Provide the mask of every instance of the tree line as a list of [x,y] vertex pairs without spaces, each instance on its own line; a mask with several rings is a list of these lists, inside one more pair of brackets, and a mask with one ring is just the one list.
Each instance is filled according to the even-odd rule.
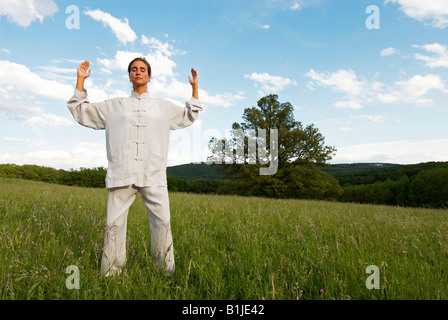
[[380,204],[416,207],[441,208],[448,208],[448,168],[423,169],[419,173],[411,177],[404,175],[397,180],[388,179],[384,181],[378,181],[372,184],[350,185],[345,186],[339,201],[363,203]]
[[[341,188],[342,192],[331,192],[332,188],[319,186],[329,179],[321,177],[324,173],[315,169],[303,168],[302,179],[295,177],[289,177],[297,182],[297,187],[288,192],[280,192],[286,187],[280,184],[280,180],[270,176],[266,176],[262,179],[257,181],[248,181],[244,183],[228,179],[207,179],[201,178],[188,181],[177,176],[167,176],[168,190],[175,192],[187,192],[205,194],[240,195],[279,198],[314,199],[331,200],[348,202],[393,205],[415,207],[448,208],[448,168],[440,167],[426,169],[421,169],[420,172],[409,177],[406,174],[395,180],[389,178],[384,181],[376,181],[370,184],[361,184],[357,185],[347,184]],[[14,178],[39,181],[63,185],[99,188],[105,188],[106,169],[101,167],[97,168],[84,168],[69,171],[33,165],[0,164],[0,177],[7,178]],[[332,182],[338,185],[339,181],[332,177]],[[357,181],[357,175],[353,173],[354,181]],[[343,175],[348,179],[349,173]]]
[[99,188],[105,186],[106,169],[102,167],[94,168],[81,168],[78,170],[69,170],[69,171],[47,167],[32,165],[0,164],[0,177],[9,178],[14,178],[38,181],[63,185],[74,186]]
[[348,164],[334,165],[330,167],[322,168],[322,170],[334,176],[339,182],[342,187],[353,185],[365,185],[388,180],[396,181],[406,175],[410,178],[418,174],[423,170],[442,168],[448,168],[448,162],[427,162],[425,163],[403,165],[391,164],[377,164],[373,163],[367,164]]

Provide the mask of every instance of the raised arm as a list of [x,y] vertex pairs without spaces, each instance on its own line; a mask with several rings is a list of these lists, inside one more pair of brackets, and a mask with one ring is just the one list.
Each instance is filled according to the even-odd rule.
[[88,70],[90,65],[91,64],[87,61],[83,61],[79,66],[77,70],[77,77],[76,88],[81,92],[85,91],[84,90],[84,83],[85,79],[89,77],[91,73],[91,70]]
[[186,107],[181,107],[171,102],[169,103],[171,116],[170,119],[170,128],[171,130],[183,128],[193,124],[193,122],[197,119],[199,111],[202,111],[203,109],[199,100],[198,93],[198,75],[196,70],[193,67],[191,70],[192,77],[189,76],[189,81],[192,87],[192,98],[186,101]]
[[192,94],[193,98],[198,99],[198,76],[197,71],[193,68],[191,69],[192,79],[189,75],[189,81],[192,87]]
[[75,120],[82,125],[94,129],[105,129],[107,116],[107,101],[92,103],[90,103],[87,96],[87,92],[84,88],[84,80],[89,77],[92,70],[88,70],[89,66],[89,61],[84,61],[79,66],[77,70],[77,74],[76,89],[74,95],[68,100],[67,105]]

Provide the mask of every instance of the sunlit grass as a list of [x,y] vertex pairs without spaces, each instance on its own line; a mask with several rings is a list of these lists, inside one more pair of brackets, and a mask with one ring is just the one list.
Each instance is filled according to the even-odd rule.
[[[100,277],[99,268],[105,227],[107,190],[70,187],[20,180],[0,179],[0,299],[301,299],[448,299],[448,211],[300,200],[283,200],[174,193],[170,193],[170,199],[176,267],[176,273],[173,277],[166,276],[154,265],[150,256],[150,237],[148,217],[140,195],[129,212],[127,241],[128,255],[124,274],[113,278]],[[370,264],[380,267],[380,289],[367,289],[365,283],[368,276],[366,269]],[[69,265],[76,265],[80,271],[80,289],[67,289],[66,280],[69,275],[65,271]]]

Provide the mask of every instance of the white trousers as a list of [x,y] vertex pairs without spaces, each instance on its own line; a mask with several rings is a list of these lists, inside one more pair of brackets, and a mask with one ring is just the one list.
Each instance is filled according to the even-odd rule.
[[174,254],[172,236],[170,225],[170,217],[169,200],[167,187],[136,187],[132,185],[124,187],[111,188],[108,195],[106,228],[101,265],[101,274],[108,276],[120,273],[125,264],[126,254],[126,240],[127,218],[128,212],[131,205],[134,201],[137,193],[140,193],[148,211],[151,239],[151,254],[154,258],[157,266],[172,275],[175,271],[174,260]]

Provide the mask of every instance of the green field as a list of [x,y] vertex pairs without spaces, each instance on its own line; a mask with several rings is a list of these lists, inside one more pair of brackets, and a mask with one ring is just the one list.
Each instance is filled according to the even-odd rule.
[[[448,299],[448,210],[436,210],[353,204],[319,201],[283,200],[175,193],[170,193],[172,224],[177,273],[172,277],[166,276],[154,266],[150,256],[150,238],[148,217],[140,195],[129,212],[127,245],[128,254],[125,272],[114,278],[104,278],[98,273],[104,234],[107,190],[64,186],[14,179],[0,179],[0,299],[235,299]],[[69,265],[78,266],[80,273],[80,289],[67,289],[65,280],[71,275],[65,271]],[[366,269],[370,264],[379,267],[379,289],[366,288]]]

